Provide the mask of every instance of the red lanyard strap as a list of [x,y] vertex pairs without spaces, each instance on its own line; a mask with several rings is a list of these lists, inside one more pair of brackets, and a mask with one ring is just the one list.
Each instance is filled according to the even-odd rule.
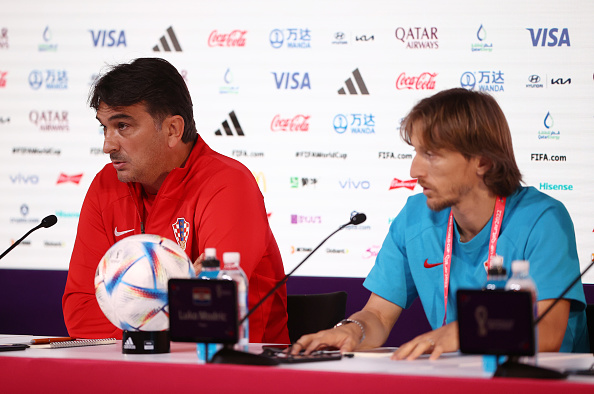
[[[447,309],[447,304],[449,289],[450,270],[452,253],[454,228],[453,224],[454,220],[452,211],[450,211],[446,236],[446,241],[444,251],[443,263],[444,285],[444,317],[442,325],[446,325]],[[496,200],[492,223],[489,242],[487,269],[490,268],[492,258],[496,253],[497,242],[505,209],[506,197],[497,197]]]

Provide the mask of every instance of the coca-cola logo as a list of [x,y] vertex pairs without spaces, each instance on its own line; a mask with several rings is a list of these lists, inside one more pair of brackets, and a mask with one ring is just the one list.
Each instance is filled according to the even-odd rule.
[[244,47],[246,42],[245,36],[248,32],[245,30],[234,30],[227,34],[220,34],[217,30],[213,30],[208,39],[208,45],[211,47]]
[[308,121],[311,115],[304,115],[300,114],[290,118],[283,118],[279,115],[276,115],[273,119],[271,123],[271,131],[299,131],[304,132],[309,130],[309,125]]
[[403,71],[398,77],[396,83],[396,88],[400,90],[403,89],[407,89],[424,90],[435,89],[435,77],[439,74],[425,72],[417,76],[407,76]]

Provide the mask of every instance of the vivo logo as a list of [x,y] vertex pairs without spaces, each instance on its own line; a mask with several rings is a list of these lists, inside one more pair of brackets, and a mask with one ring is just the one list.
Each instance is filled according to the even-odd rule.
[[274,76],[275,82],[277,89],[305,89],[303,88],[311,89],[309,74],[306,72],[302,75],[298,72],[291,73],[289,72],[284,72],[280,73],[272,72]]
[[92,30],[88,30],[91,34],[93,43],[95,47],[117,47],[121,45],[125,47],[127,46],[126,43],[125,33],[123,30],[119,32],[115,30],[98,30],[96,31]]
[[566,46],[570,46],[570,40],[568,30],[567,28],[563,28],[559,37],[557,37],[559,30],[558,28],[540,28],[537,30],[530,28],[526,28],[530,33],[533,47],[540,46],[546,46],[550,47],[566,45]]
[[36,175],[25,175],[18,173],[20,174],[14,175],[9,175],[10,181],[14,184],[38,184],[39,182],[39,177]]
[[370,188],[370,182],[365,180],[363,181],[354,181],[350,178],[345,181],[339,181],[339,184],[342,189],[364,189],[366,190]]

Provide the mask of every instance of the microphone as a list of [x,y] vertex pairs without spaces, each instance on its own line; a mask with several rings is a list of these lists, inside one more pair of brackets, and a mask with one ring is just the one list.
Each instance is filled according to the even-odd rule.
[[18,245],[29,235],[33,232],[40,228],[47,228],[51,227],[57,223],[57,217],[54,215],[50,215],[42,219],[41,223],[36,226],[29,231],[22,237],[14,243],[5,251],[0,256],[0,260],[13,249]]
[[555,300],[534,322],[533,325],[536,326],[552,309],[563,297],[567,292],[573,288],[573,287],[583,276],[594,264],[594,254],[592,254],[592,260],[588,267],[576,277],[564,291]]
[[352,212],[351,220],[348,223],[341,225],[338,229],[333,232],[327,237],[314,249],[292,270],[281,279],[260,301],[237,323],[239,327],[253,312],[259,308],[261,304],[273,294],[274,294],[279,287],[283,285],[294,272],[315,252],[331,237],[339,231],[350,225],[357,225],[362,223],[366,221],[366,215],[363,213]]
[[[266,356],[253,354],[240,351],[225,346],[216,353],[212,358],[211,363],[254,365],[277,365],[278,361]],[[314,249],[292,270],[287,274],[251,309],[247,313],[243,318],[238,321],[238,327],[273,294],[280,288],[297,269],[333,235],[344,228],[350,225],[357,225],[363,223],[366,219],[366,215],[362,213],[353,212],[349,222],[341,226],[327,237]]]
[[[558,379],[565,379],[569,373],[565,372],[559,372],[555,370],[520,363],[517,356],[509,356],[507,361],[497,366],[497,368],[493,376],[496,377],[516,377]],[[533,323],[533,327],[536,327],[542,320],[564,296],[583,276],[594,264],[594,254],[592,254],[592,261],[569,285],[554,301]],[[579,374],[579,370],[574,373]],[[587,372],[591,370],[583,370]],[[538,346],[537,342],[535,345]]]
[[358,225],[366,221],[366,215],[363,213],[357,213],[352,216],[350,221],[349,224]]

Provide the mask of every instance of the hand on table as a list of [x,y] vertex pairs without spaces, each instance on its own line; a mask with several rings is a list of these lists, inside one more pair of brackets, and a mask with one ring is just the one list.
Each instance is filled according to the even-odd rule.
[[418,336],[412,340],[399,347],[390,358],[396,360],[413,360],[417,358],[422,354],[431,353],[430,360],[436,360],[443,353],[456,351],[459,349],[458,328],[458,323],[455,321],[437,329]]
[[305,350],[305,354],[309,354],[313,351],[321,347],[336,347],[342,352],[348,352],[354,350],[359,344],[361,340],[362,332],[358,325],[354,324],[347,324],[339,327],[321,331],[316,333],[302,336],[298,341],[294,343],[290,349],[290,354],[298,354],[301,350]]

